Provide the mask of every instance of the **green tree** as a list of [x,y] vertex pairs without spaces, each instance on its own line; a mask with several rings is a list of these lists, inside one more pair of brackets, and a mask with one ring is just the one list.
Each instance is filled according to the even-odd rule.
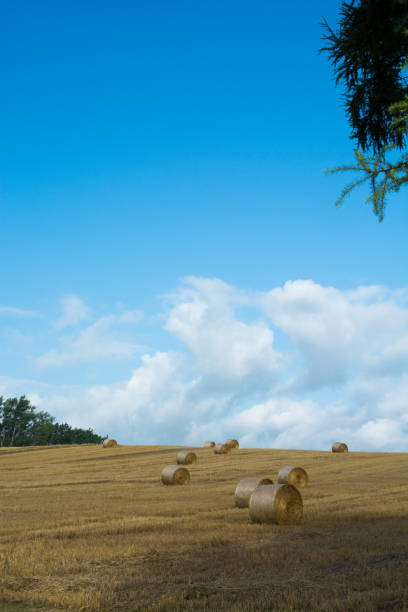
[[97,434],[93,433],[92,429],[88,429],[86,430],[78,428],[72,428],[72,443],[78,444],[87,443],[101,443],[103,438]]
[[52,444],[68,444],[72,443],[71,436],[71,430],[70,426],[66,423],[61,423],[63,424],[56,423],[52,434],[51,441]]
[[30,427],[35,420],[34,408],[25,396],[21,396],[19,399],[15,398],[9,398],[2,402],[2,413],[0,446],[11,446],[23,444]]
[[73,428],[66,423],[56,423],[51,437],[52,444],[71,444],[94,443],[102,443],[102,437],[97,434],[94,434],[91,429],[86,430],[79,428]]
[[66,423],[59,424],[55,422],[55,418],[45,411],[38,411],[24,395],[19,398],[9,398],[5,400],[0,396],[0,446],[24,446],[31,445],[64,444],[101,443],[103,438],[89,429],[73,428]]
[[325,19],[322,24],[325,31],[323,38],[327,44],[319,51],[327,51],[336,76],[336,85],[342,82],[346,89],[344,106],[352,131],[351,136],[358,142],[355,154],[356,164],[346,165],[326,171],[328,173],[350,171],[362,173],[359,178],[345,187],[335,204],[340,205],[347,194],[357,186],[369,182],[370,194],[366,201],[371,203],[378,220],[383,221],[386,196],[391,192],[397,192],[403,184],[408,183],[408,158],[406,153],[395,161],[395,152],[405,147],[408,128],[408,84],[403,72],[407,65],[408,47],[408,2],[404,0],[353,0],[342,2],[337,33],[332,30]]
[[54,422],[56,419],[46,412],[37,412],[36,417],[27,435],[25,443],[27,445],[45,445],[50,444],[55,427]]

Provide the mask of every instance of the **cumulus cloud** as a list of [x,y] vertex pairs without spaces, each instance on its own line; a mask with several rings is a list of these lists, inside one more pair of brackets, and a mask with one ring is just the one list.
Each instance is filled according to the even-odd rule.
[[362,424],[360,428],[354,433],[353,437],[358,440],[365,439],[365,447],[373,451],[379,451],[390,448],[390,442],[394,447],[402,449],[406,446],[408,427],[402,428],[400,422],[384,418],[380,419],[372,420]]
[[393,372],[404,363],[408,354],[407,347],[408,309],[398,303],[399,293],[395,295],[381,287],[371,287],[359,288],[354,291],[341,291],[332,287],[323,287],[310,280],[287,281],[283,287],[274,289],[262,296],[260,300],[262,307],[275,325],[285,332],[304,359],[305,369],[293,384],[301,389],[316,388],[326,385],[344,383],[352,370],[355,374],[361,370],[377,372],[389,367]]
[[195,366],[208,383],[216,381],[225,385],[234,386],[253,382],[259,385],[262,380],[270,382],[278,377],[281,371],[281,356],[273,347],[274,333],[263,320],[258,320],[248,323],[238,319],[234,312],[234,306],[243,302],[238,292],[218,279],[202,279],[190,278],[185,281],[190,285],[188,290],[184,287],[173,297],[177,303],[170,311],[165,328],[182,340],[191,352]]
[[77,426],[89,427],[91,422],[94,429],[107,431],[120,439],[128,438],[130,431],[133,439],[137,439],[139,443],[154,443],[158,440],[176,439],[181,443],[188,432],[190,424],[184,421],[184,408],[183,397],[185,393],[185,386],[180,375],[183,368],[183,357],[175,353],[158,352],[152,355],[146,354],[141,356],[141,365],[134,370],[129,380],[113,385],[97,385],[83,392],[70,395],[53,394],[41,401],[41,408],[49,411],[64,419],[68,413],[72,423]]
[[[343,291],[333,287],[325,287],[310,280],[294,280],[265,292],[242,291],[217,279],[189,278],[166,298],[165,328],[170,337],[177,339],[179,349],[144,351],[137,366],[128,378],[111,385],[95,385],[89,388],[62,391],[31,388],[42,409],[77,426],[90,427],[102,434],[107,433],[125,443],[202,444],[204,439],[238,438],[243,446],[318,449],[330,449],[333,441],[345,441],[351,450],[402,451],[408,445],[408,413],[406,407],[408,392],[408,310],[405,292],[374,286]],[[102,317],[72,338],[62,338],[58,348],[42,355],[36,363],[42,367],[70,365],[103,358],[126,359],[140,352],[140,347],[117,334],[121,324],[125,328],[143,317],[136,310],[121,314]]]

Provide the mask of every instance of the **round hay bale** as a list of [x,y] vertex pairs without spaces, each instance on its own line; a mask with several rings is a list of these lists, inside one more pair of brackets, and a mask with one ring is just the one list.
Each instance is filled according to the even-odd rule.
[[116,440],[107,438],[103,442],[103,448],[110,448],[117,447],[118,445]]
[[193,451],[189,450],[182,450],[177,453],[177,464],[186,465],[197,463],[197,456]]
[[275,485],[262,485],[256,488],[250,497],[249,506],[249,512],[251,520],[258,523],[271,523],[284,525],[297,524],[301,522],[303,515],[303,503],[301,495],[296,487],[286,484],[277,484]]
[[190,483],[190,474],[187,468],[181,467],[178,465],[170,465],[165,467],[162,471],[161,478],[161,482],[166,485],[184,485]]
[[267,477],[261,478],[252,477],[248,477],[241,480],[238,484],[235,490],[235,505],[240,508],[248,507],[250,497],[253,492],[257,487],[262,485],[273,484],[273,480]]
[[230,447],[230,449],[235,449],[239,448],[239,444],[238,440],[233,439],[229,439],[228,440],[224,443]]
[[229,454],[231,450],[229,446],[225,444],[221,443],[219,443],[214,446],[214,453],[217,454]]
[[203,445],[204,448],[214,448],[215,444],[215,442],[213,441],[205,441]]
[[349,452],[348,451],[348,446],[344,443],[337,442],[332,445],[332,452],[341,453]]
[[290,466],[286,466],[279,471],[278,478],[278,484],[289,484],[294,486],[297,488],[302,488],[307,486],[309,478],[307,472],[303,468],[299,467]]

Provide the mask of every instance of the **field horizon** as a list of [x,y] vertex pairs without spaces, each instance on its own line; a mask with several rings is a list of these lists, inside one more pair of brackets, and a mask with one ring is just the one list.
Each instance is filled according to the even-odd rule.
[[[363,611],[408,610],[408,453],[382,453],[240,448],[227,455],[215,455],[211,449],[191,446],[139,446],[123,445],[113,448],[91,445],[0,448],[0,485],[2,496],[0,530],[0,610],[15,612],[26,610],[140,611],[215,610],[314,610]],[[250,522],[248,508],[235,508],[234,492],[239,480],[248,476],[269,477],[276,483],[279,470],[288,465],[304,467],[309,477],[309,487],[300,490],[303,500],[303,521],[298,525],[261,525]],[[188,466],[192,482],[184,486],[164,486],[159,482],[162,468],[175,463],[178,449],[194,448],[199,462]]]

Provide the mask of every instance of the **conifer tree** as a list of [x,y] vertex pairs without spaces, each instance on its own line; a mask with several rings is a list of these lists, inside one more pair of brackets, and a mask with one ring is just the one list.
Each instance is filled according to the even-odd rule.
[[345,187],[336,202],[337,206],[356,186],[369,182],[370,194],[366,201],[370,202],[380,222],[383,220],[386,197],[389,193],[399,191],[400,187],[408,182],[408,153],[404,153],[395,161],[395,152],[405,149],[408,129],[408,79],[404,77],[408,54],[408,0],[352,0],[351,2],[343,1],[340,11],[339,30],[336,34],[324,19],[322,25],[325,30],[323,38],[328,44],[319,51],[327,51],[336,76],[336,84],[342,83],[346,86],[345,109],[352,131],[351,135],[357,142],[358,147],[355,151],[356,164],[342,166],[326,171],[328,173],[350,171],[357,171],[363,175]]

